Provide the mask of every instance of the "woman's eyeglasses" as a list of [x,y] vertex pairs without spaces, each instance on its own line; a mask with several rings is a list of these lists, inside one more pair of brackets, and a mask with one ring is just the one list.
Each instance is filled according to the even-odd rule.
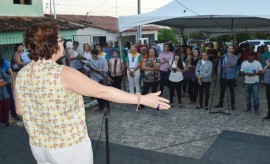
[[58,42],[64,43],[65,41],[66,40],[62,37],[60,37],[60,40]]

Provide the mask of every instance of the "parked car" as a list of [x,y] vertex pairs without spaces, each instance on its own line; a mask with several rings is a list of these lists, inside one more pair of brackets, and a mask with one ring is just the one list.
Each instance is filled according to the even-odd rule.
[[250,45],[254,45],[255,47],[254,51],[257,52],[257,50],[258,46],[267,45],[269,50],[270,50],[270,40],[247,40],[242,42],[238,45],[241,46],[242,44],[246,44],[246,43]]

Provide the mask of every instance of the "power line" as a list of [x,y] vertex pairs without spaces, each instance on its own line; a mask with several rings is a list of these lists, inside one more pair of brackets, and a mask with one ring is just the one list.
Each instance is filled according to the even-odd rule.
[[[93,12],[93,13],[110,13],[115,12],[115,9],[114,11],[112,7],[111,10],[97,11]],[[130,11],[137,11],[137,9],[128,9],[124,10],[118,10],[118,12],[121,11],[125,12]],[[74,14],[85,14],[87,11],[78,11],[76,12],[71,12]],[[63,11],[59,11],[58,14],[70,14],[70,12]],[[150,11],[153,9],[149,9],[146,11]],[[92,12],[93,11],[89,11],[88,12],[92,13]]]
[[[83,8],[92,7],[97,7],[95,6],[89,6],[75,5],[65,5],[57,4],[58,6],[67,7],[74,7],[74,6]],[[136,9],[137,11],[137,7],[127,7],[124,6],[120,7],[122,6],[117,6],[118,9],[119,8],[127,8],[128,11],[128,8],[131,9]],[[116,8],[117,7],[108,6],[102,6],[104,7],[108,7],[105,9],[109,9]],[[142,8],[145,9],[158,9],[156,8]]]
[[189,11],[198,16],[208,19],[212,20],[214,22],[219,26],[225,28],[224,26],[217,21],[212,18],[211,18],[201,15],[194,11],[190,9],[177,0],[175,0],[177,3],[183,7],[185,7],[183,8]]
[[104,2],[93,10],[91,11],[93,12],[106,3],[108,0],[105,0]]

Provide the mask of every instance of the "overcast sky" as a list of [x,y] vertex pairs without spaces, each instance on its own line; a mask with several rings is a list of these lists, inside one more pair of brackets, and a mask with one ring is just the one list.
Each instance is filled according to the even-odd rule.
[[[84,15],[88,12],[90,13],[87,15],[98,15],[102,16],[107,15],[111,16],[116,17],[127,15],[133,15],[137,14],[137,4],[138,0],[55,0],[56,6],[56,13],[59,14],[69,14]],[[143,13],[151,11],[156,9],[172,1],[173,0],[141,0],[141,13]],[[49,12],[50,14],[50,0],[43,0],[44,8],[44,12],[48,14]]]

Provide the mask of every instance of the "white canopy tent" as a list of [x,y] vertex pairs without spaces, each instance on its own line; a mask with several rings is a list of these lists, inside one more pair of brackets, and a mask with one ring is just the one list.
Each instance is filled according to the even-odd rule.
[[[190,33],[195,32],[200,32],[204,33],[209,37],[226,33],[253,32],[270,32],[270,13],[268,16],[269,6],[269,0],[259,0],[255,1],[247,0],[228,0],[224,1],[204,0],[174,0],[166,5],[159,8],[151,12],[143,14],[131,16],[120,16],[118,20],[119,32],[121,32],[130,28],[142,25],[149,24],[153,24],[167,26],[174,28],[177,32],[177,34],[181,35]],[[258,3],[260,7],[255,9],[254,3]]]

